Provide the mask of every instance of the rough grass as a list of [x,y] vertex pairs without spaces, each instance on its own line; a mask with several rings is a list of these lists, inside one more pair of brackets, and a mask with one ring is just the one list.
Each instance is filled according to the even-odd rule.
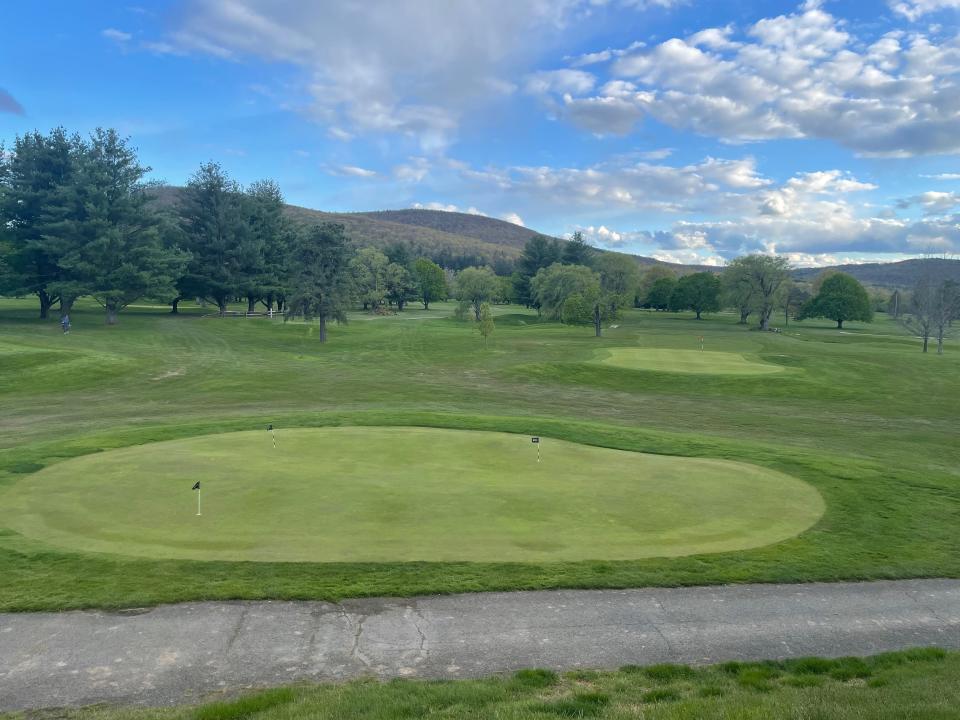
[[[618,560],[727,551],[765,545],[794,536],[816,522],[823,510],[822,499],[810,485],[766,468],[728,461],[633,453],[542,438],[538,450],[525,435],[426,428],[365,428],[287,428],[218,434],[132,447],[65,460],[0,491],[0,524],[35,540],[69,550],[160,558],[313,562]],[[203,515],[196,515],[194,481],[201,481]]]
[[[398,720],[402,718],[499,718],[503,720],[541,720],[557,717],[665,720],[767,720],[771,718],[803,720],[943,720],[960,718],[960,654],[930,648],[855,659],[860,671],[852,679],[832,672],[850,665],[852,660],[809,659],[794,661],[736,664],[736,673],[728,665],[696,668],[677,666],[668,674],[637,672],[627,668],[613,672],[571,672],[559,677],[550,671],[524,670],[511,677],[457,681],[359,681],[341,685],[296,686],[271,690],[199,706],[159,709],[98,707],[57,712],[56,717],[66,720],[315,720],[350,718],[354,720]],[[762,682],[744,682],[744,678],[762,678]]]
[[[81,304],[73,314],[74,332],[63,337],[55,321],[40,323],[28,301],[1,301],[0,314],[0,488],[65,459],[121,447],[238,430],[346,425],[442,427],[533,434],[589,445],[668,455],[735,460],[766,467],[807,481],[823,496],[827,510],[816,525],[796,538],[753,550],[674,558],[564,562],[252,563],[133,559],[55,549],[0,526],[0,610],[135,606],[190,599],[324,598],[526,588],[679,585],[752,581],[781,582],[960,575],[960,443],[956,399],[960,394],[960,353],[949,343],[945,356],[921,355],[917,342],[883,319],[840,335],[822,323],[804,323],[779,334],[750,332],[726,314],[698,323],[690,317],[632,310],[598,341],[588,329],[540,323],[534,314],[501,307],[496,330],[486,350],[470,324],[448,320],[450,305],[406,315],[373,319],[358,314],[348,326],[332,327],[328,345],[320,346],[309,326],[256,319],[201,318],[199,308],[172,318],[161,308],[137,307],[123,314],[117,327],[105,327],[100,310]],[[702,334],[709,348],[803,371],[763,376],[711,376],[620,369],[595,363],[598,350],[642,346],[695,350]]]

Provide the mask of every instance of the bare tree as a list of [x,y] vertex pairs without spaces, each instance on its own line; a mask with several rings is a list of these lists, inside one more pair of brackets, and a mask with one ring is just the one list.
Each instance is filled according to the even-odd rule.
[[930,338],[935,337],[937,341],[937,353],[942,355],[944,340],[951,330],[952,322],[960,316],[960,285],[938,273],[931,267],[922,274],[912,292],[909,307],[909,314],[900,319],[909,330],[918,334],[923,340],[922,352],[927,353]]

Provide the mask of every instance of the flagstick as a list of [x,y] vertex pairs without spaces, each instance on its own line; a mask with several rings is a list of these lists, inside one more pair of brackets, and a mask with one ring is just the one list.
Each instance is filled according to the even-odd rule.
[[275,432],[271,427],[271,432],[273,447],[275,451],[277,446],[276,443]]
[[537,447],[537,455],[538,453],[537,462],[540,463],[541,461],[541,454],[540,445],[538,442]]
[[198,487],[197,493],[198,503],[198,507],[197,516],[201,516],[201,491]]

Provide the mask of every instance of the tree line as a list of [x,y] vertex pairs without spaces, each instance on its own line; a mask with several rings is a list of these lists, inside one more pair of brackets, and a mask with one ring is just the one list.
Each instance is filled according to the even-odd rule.
[[211,302],[223,316],[232,302],[243,300],[250,314],[261,304],[267,311],[318,320],[323,341],[328,320],[345,321],[347,309],[356,306],[373,313],[399,311],[415,299],[425,307],[453,295],[459,302],[457,316],[474,318],[485,340],[494,325],[489,303],[512,302],[536,309],[546,319],[574,325],[592,325],[596,335],[627,306],[695,313],[695,318],[727,307],[736,310],[743,325],[753,316],[760,330],[769,330],[776,310],[784,311],[784,320],[823,317],[838,322],[871,320],[876,309],[886,310],[923,338],[924,353],[930,338],[937,338],[938,352],[960,310],[960,290],[954,281],[925,275],[910,292],[897,291],[889,298],[873,295],[854,278],[840,272],[826,272],[809,287],[792,281],[786,258],[756,254],[736,258],[720,271],[677,275],[667,266],[652,266],[642,272],[636,257],[593,249],[578,232],[567,242],[537,234],[529,239],[515,264],[500,260],[493,268],[473,258],[448,256],[446,265],[398,242],[381,248],[353,246],[340,224],[295,224],[285,217],[282,190],[270,179],[242,187],[215,162],[202,163],[169,209],[159,205],[134,148],[114,130],[97,129],[87,139],[58,128],[46,134],[35,132],[18,136],[9,152],[0,145],[0,294],[38,297],[41,318],[47,318],[54,304],[66,316],[79,296],[93,297],[104,309],[107,324],[115,324],[122,309],[143,297],[168,303],[175,314],[182,299]]
[[422,300],[424,307],[449,295],[446,271],[427,257],[413,257],[405,246],[354,249],[340,224],[296,225],[285,218],[283,195],[275,182],[266,179],[241,188],[216,162],[203,163],[169,209],[155,203],[153,185],[145,180],[151,169],[141,164],[133,147],[113,130],[98,129],[87,138],[58,128],[46,134],[35,132],[18,136],[9,152],[0,146],[0,293],[17,296],[36,295],[44,319],[56,304],[62,317],[68,315],[78,297],[91,296],[104,308],[107,324],[116,324],[118,313],[142,297],[169,303],[174,314],[184,298],[212,303],[223,316],[230,303],[243,300],[251,313],[261,304],[266,310],[318,319],[325,340],[327,319],[344,319],[346,309],[355,302],[376,313],[387,303],[400,310],[412,299]]

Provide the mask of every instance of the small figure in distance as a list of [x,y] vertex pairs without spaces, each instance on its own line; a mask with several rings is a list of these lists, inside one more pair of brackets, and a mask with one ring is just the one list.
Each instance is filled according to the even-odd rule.
[[65,335],[70,333],[71,324],[70,322],[69,315],[65,314],[61,319],[61,323],[64,336]]

